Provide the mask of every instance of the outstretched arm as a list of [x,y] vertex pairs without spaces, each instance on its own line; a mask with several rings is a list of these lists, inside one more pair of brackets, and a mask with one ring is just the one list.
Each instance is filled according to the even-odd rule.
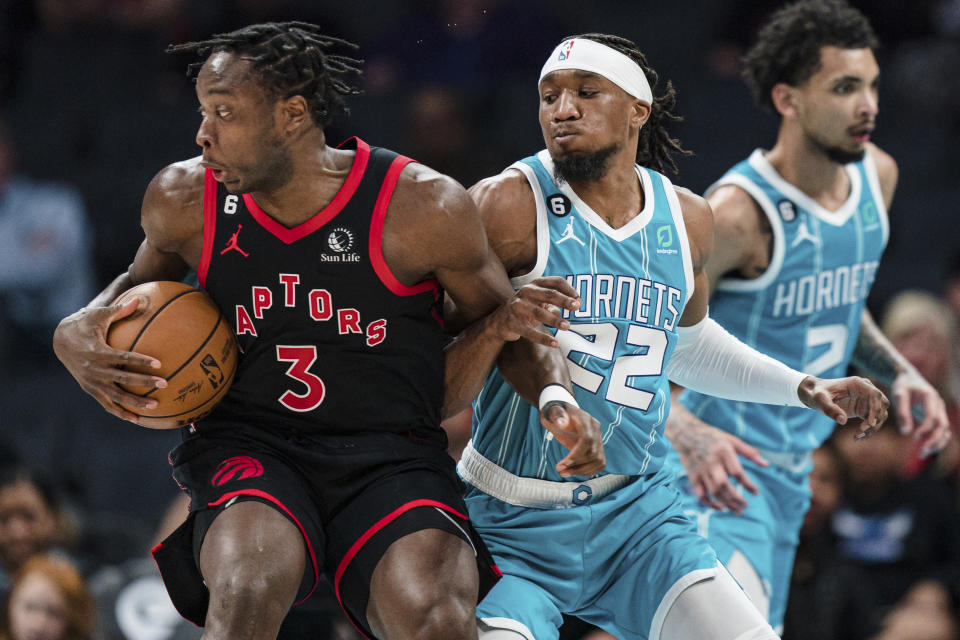
[[[710,395],[744,401],[810,407],[841,423],[855,417],[864,420],[859,437],[881,426],[886,417],[887,399],[867,379],[853,377],[835,380],[823,380],[795,371],[741,343],[707,316],[708,279],[704,267],[710,254],[712,239],[712,216],[707,202],[688,192],[680,192],[694,263],[695,290],[678,327],[678,343],[667,369],[670,380]],[[741,443],[708,431],[714,445],[721,449],[719,455],[698,456],[689,446],[697,440],[691,430],[703,430],[707,425],[689,419],[681,410],[669,426],[675,447],[687,447],[679,453],[688,461],[706,462],[693,470],[692,475],[699,480],[701,489],[706,492],[710,483],[720,504],[735,509],[742,508],[742,497],[738,500],[734,489],[724,477],[731,473],[744,475],[738,464],[730,463],[731,454],[750,450],[740,447]]]
[[[735,480],[754,495],[758,490],[744,470],[738,458],[743,457],[761,466],[768,465],[756,449],[734,435],[710,425],[693,414],[678,399],[683,388],[671,382],[671,408],[665,426],[665,433],[678,453],[694,489],[701,500],[715,509],[727,508],[736,513],[741,513],[748,503],[732,481]],[[708,254],[704,255],[703,239],[693,239],[706,279],[705,289],[710,297],[720,278],[730,273],[743,278],[757,278],[768,266],[771,249],[772,232],[765,216],[750,196],[737,185],[725,185],[716,190],[708,200],[713,214],[713,242]],[[690,197],[684,190],[678,190],[684,202]],[[687,206],[696,212],[696,206]]]
[[864,310],[861,321],[861,327],[852,357],[852,364],[862,371],[889,386],[900,429],[903,434],[912,434],[915,439],[923,441],[922,455],[926,456],[939,451],[945,447],[951,436],[945,403],[939,394],[907,360],[903,357],[883,334],[868,311]]

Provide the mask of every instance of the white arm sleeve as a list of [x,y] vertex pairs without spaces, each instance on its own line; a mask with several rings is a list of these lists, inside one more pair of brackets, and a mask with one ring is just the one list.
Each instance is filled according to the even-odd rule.
[[711,318],[706,317],[696,324],[688,327],[677,327],[678,343],[667,366],[667,377],[675,383],[705,394],[728,399],[769,404],[804,407],[798,396],[799,383],[808,375],[792,369],[780,362],[749,347],[730,334]]

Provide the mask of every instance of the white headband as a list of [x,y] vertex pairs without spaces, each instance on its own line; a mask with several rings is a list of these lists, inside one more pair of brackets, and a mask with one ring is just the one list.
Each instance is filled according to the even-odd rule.
[[652,106],[652,92],[647,79],[641,68],[627,56],[605,45],[590,39],[570,39],[558,45],[550,55],[542,68],[538,84],[550,73],[563,69],[576,69],[595,73],[606,78],[634,97]]

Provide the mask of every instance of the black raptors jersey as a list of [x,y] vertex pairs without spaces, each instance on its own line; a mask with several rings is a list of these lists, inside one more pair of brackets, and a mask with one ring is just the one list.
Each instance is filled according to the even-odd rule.
[[197,277],[234,326],[243,353],[235,380],[225,399],[204,422],[239,421],[267,428],[274,424],[311,432],[398,431],[438,428],[443,391],[442,291],[434,279],[407,288],[388,269],[381,248],[382,229],[388,206],[400,172],[412,160],[354,138],[344,144],[356,147],[354,163],[342,187],[327,206],[296,228],[286,228],[261,210],[249,194],[231,195],[206,171],[204,203],[204,244]]

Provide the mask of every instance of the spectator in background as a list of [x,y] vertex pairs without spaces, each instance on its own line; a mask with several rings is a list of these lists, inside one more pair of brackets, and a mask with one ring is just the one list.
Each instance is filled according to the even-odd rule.
[[[943,296],[946,303],[952,314],[955,328],[960,322],[960,252],[949,266]],[[951,350],[951,359],[955,366],[960,365],[960,333],[955,333]],[[954,377],[952,391],[953,398],[960,398],[960,374]]]
[[95,603],[83,578],[74,566],[67,560],[39,554],[28,561],[15,575],[13,586],[6,608],[6,618],[0,633],[0,640],[88,640],[96,615]]
[[[948,475],[955,478],[960,470],[960,443],[956,436],[960,435],[960,403],[954,391],[958,363],[951,358],[956,329],[955,321],[947,304],[927,292],[916,290],[906,290],[894,297],[887,305],[880,325],[883,332],[903,356],[934,386],[944,399],[951,428],[954,438],[937,458],[937,465],[940,475]],[[914,476],[928,468],[934,459],[923,455],[919,443],[912,443],[912,452],[905,464],[904,474]]]
[[836,590],[837,598],[846,598],[847,604],[836,604],[844,612],[843,639],[860,640],[880,632],[883,621],[908,591],[920,582],[933,581],[945,587],[956,583],[960,558],[960,532],[955,525],[960,519],[955,502],[946,486],[926,476],[904,479],[901,474],[905,460],[911,453],[907,438],[892,424],[878,431],[866,442],[856,442],[853,437],[855,426],[838,427],[834,441],[848,470],[848,480],[843,503],[832,518],[832,530],[838,541],[836,549],[837,564],[845,570],[844,586]]
[[69,538],[57,497],[51,487],[43,478],[24,467],[15,464],[0,466],[0,594],[8,592],[11,578],[31,557],[61,545]]
[[960,636],[955,595],[943,585],[934,581],[924,581],[915,584],[897,604],[891,613],[884,619],[883,630],[870,640],[956,640]]
[[52,354],[49,349],[50,336],[59,319],[88,300],[93,290],[92,245],[81,196],[73,187],[33,180],[16,172],[14,149],[5,123],[0,120],[0,321],[0,327],[7,327],[6,345],[0,344],[0,350],[33,356],[40,352]]
[[813,467],[809,479],[811,493],[810,506],[804,517],[791,580],[790,594],[785,617],[784,640],[798,640],[812,638],[827,640],[837,637],[837,631],[844,625],[835,587],[837,581],[832,569],[835,562],[834,537],[830,528],[831,518],[842,501],[847,471],[832,438],[813,452]]

